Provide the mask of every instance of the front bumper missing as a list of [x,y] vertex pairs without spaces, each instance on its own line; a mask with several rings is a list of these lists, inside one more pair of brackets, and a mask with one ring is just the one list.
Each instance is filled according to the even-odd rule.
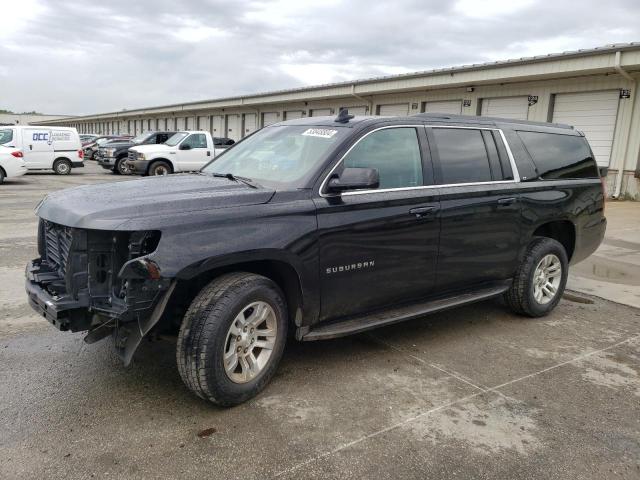
[[71,294],[56,295],[52,294],[42,286],[57,279],[57,274],[41,264],[37,259],[28,263],[25,272],[26,279],[25,286],[29,302],[32,308],[58,329],[64,331],[80,331],[89,329],[91,317],[88,311],[90,300],[87,294],[79,293],[75,299]]
[[150,160],[127,160],[126,165],[132,173],[137,174],[145,174],[150,163]]

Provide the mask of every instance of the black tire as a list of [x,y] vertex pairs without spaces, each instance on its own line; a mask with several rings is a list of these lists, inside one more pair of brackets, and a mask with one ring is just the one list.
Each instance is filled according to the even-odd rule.
[[0,170],[0,183],[1,185],[4,181],[6,176],[4,171],[1,167]]
[[116,163],[113,169],[113,173],[117,175],[127,175],[130,173],[129,169],[126,165],[127,158],[126,156],[120,158],[116,160]]
[[[257,395],[267,384],[274,375],[283,353],[286,342],[288,325],[287,308],[282,292],[276,284],[266,277],[243,272],[238,272],[224,275],[214,280],[201,290],[189,307],[181,325],[178,338],[176,356],[180,375],[186,386],[198,396],[221,406],[233,406],[246,401]],[[226,372],[223,358],[227,347],[227,335],[237,316],[249,305],[254,302],[266,302],[273,310],[277,327],[275,343],[269,357],[261,371],[254,378],[243,383],[234,382]]]
[[53,167],[54,172],[59,175],[66,175],[70,174],[72,166],[70,161],[66,159],[59,159],[54,162]]
[[[564,246],[554,239],[543,237],[537,237],[532,240],[514,278],[512,285],[508,291],[503,295],[508,306],[516,313],[532,317],[539,317],[547,315],[556,307],[562,296],[566,285],[568,274],[568,258]],[[534,275],[537,267],[543,258],[550,254],[555,256],[559,259],[561,266],[561,273],[559,279],[559,284],[552,299],[544,304],[537,301],[534,295],[535,280]]]
[[150,166],[148,170],[148,175],[152,176],[167,175],[173,173],[172,166],[168,162],[164,161],[154,161]]

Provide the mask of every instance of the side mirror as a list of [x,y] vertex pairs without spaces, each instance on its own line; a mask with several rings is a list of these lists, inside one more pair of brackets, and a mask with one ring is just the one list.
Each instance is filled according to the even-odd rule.
[[181,150],[188,150],[192,149],[191,145],[189,144],[183,144],[178,148]]
[[379,187],[379,174],[377,169],[367,168],[345,168],[340,175],[337,175],[330,179],[328,183],[328,191],[334,193],[339,193],[343,191],[366,189],[375,189]]

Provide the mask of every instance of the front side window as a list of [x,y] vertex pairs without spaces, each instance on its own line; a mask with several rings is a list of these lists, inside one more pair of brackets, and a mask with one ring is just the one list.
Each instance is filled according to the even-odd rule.
[[11,129],[0,129],[0,144],[4,144],[8,143],[13,140],[13,130]]
[[438,128],[432,128],[435,141],[435,149],[438,153],[441,184],[449,184],[487,182],[492,180],[489,159],[481,131],[472,129]]
[[599,174],[596,162],[584,137],[572,135],[554,134],[535,132],[519,131],[518,134],[535,164],[540,178],[547,179],[586,178],[598,178]]
[[181,146],[189,146],[193,149],[200,148],[207,148],[207,143],[205,134],[192,134],[186,139],[185,139]]
[[344,158],[343,162],[344,168],[372,168],[378,170],[380,181],[379,188],[383,189],[422,186],[423,182],[423,173],[419,142],[416,129],[411,127],[382,129],[371,133],[358,142]]

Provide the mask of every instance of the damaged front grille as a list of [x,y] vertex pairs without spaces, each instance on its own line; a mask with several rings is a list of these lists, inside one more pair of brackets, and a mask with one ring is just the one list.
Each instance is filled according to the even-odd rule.
[[128,160],[134,161],[137,160],[137,152],[130,150],[128,152]]
[[44,256],[43,258],[51,269],[56,271],[60,278],[64,278],[69,268],[69,259],[73,241],[74,229],[43,220],[42,228],[44,229]]

